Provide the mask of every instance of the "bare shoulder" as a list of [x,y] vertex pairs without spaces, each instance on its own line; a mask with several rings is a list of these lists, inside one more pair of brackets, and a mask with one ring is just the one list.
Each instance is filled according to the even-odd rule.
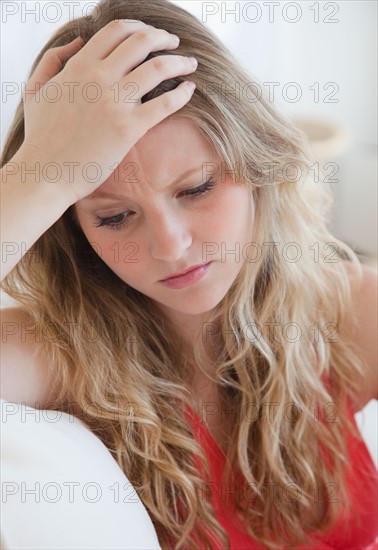
[[340,328],[340,336],[350,339],[359,347],[361,358],[363,361],[366,374],[364,387],[361,388],[361,393],[359,397],[359,402],[355,404],[355,411],[361,410],[371,399],[378,399],[378,350],[377,345],[378,323],[378,271],[370,266],[362,265],[363,272],[361,282],[357,278],[350,262],[345,262],[344,264],[350,277],[352,298],[352,308],[344,326]]
[[0,378],[1,398],[7,401],[22,403],[34,408],[41,408],[50,398],[47,366],[37,352],[39,344],[36,332],[33,328],[33,323],[26,311],[19,307],[0,309],[2,338],[1,343],[1,361]]

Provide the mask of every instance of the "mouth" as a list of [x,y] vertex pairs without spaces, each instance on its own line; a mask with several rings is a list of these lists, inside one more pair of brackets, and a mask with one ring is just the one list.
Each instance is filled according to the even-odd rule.
[[191,272],[203,267],[207,265],[212,262],[207,262],[206,264],[202,263],[203,264],[198,264],[184,271],[170,276],[165,279],[159,281],[159,282],[163,282],[178,278],[186,275]]
[[199,281],[204,278],[212,262],[209,262],[205,264],[200,264],[199,266],[192,268],[188,271],[182,275],[171,277],[167,279],[159,281],[164,285],[170,288],[179,289],[189,286]]

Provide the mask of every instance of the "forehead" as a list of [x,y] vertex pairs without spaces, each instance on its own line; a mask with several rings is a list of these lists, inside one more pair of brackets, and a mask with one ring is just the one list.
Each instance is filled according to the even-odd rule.
[[152,128],[133,146],[124,158],[117,169],[90,197],[95,196],[96,192],[110,193],[125,192],[133,194],[138,194],[147,186],[157,191],[166,187],[187,171],[196,167],[200,173],[202,167],[206,167],[206,163],[217,161],[217,156],[215,151],[192,122],[183,118],[175,117],[170,117]]

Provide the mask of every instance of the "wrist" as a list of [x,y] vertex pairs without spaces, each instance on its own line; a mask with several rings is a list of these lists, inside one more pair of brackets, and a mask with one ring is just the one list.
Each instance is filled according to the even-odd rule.
[[2,185],[6,185],[9,181],[16,182],[25,185],[25,193],[32,192],[36,190],[45,194],[49,197],[54,196],[55,201],[59,202],[66,209],[77,201],[72,188],[67,180],[67,176],[64,169],[65,167],[53,160],[48,158],[39,148],[29,144],[23,143],[19,149],[9,162],[2,168]]

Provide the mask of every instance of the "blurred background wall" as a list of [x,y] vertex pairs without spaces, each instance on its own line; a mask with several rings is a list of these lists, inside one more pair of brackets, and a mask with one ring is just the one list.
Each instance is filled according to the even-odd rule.
[[[308,134],[319,164],[331,183],[335,199],[331,227],[336,237],[345,241],[356,250],[365,263],[376,266],[377,254],[377,2],[367,0],[315,1],[200,1],[178,0],[173,2],[193,13],[221,39],[262,88],[276,106],[297,120]],[[1,77],[2,81],[1,120],[1,147],[21,95],[21,87],[37,54],[51,35],[68,20],[90,13],[98,1],[68,0],[13,1],[3,0],[1,4]],[[377,455],[376,420],[377,402],[372,402],[357,416],[376,460]],[[9,301],[3,297],[2,306],[8,305]]]

